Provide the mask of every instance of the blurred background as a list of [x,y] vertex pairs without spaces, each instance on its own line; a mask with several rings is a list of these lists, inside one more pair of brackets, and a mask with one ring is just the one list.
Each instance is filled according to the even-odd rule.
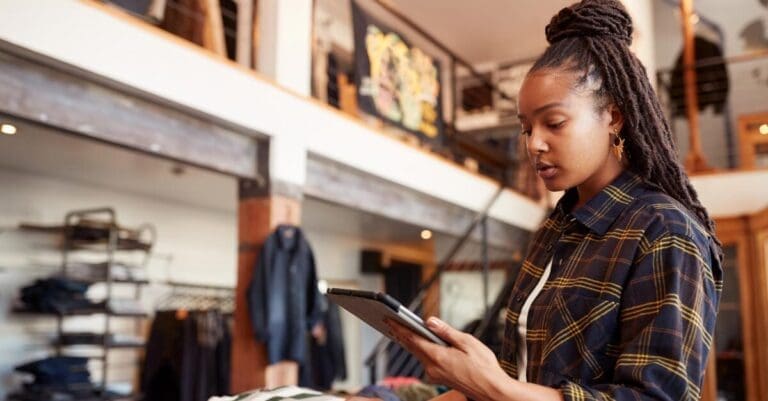
[[[358,319],[328,302],[322,294],[328,286],[387,292],[423,316],[435,315],[479,338],[498,352],[508,293],[522,263],[530,237],[561,195],[547,192],[527,162],[517,114],[517,93],[527,70],[546,47],[544,26],[569,0],[107,0],[0,0],[0,353],[0,397],[16,400],[65,399],[200,399],[289,384],[335,394],[355,393],[372,384],[400,390],[400,399],[415,400],[441,390],[425,383],[419,362]],[[758,0],[624,0],[635,22],[634,52],[645,65],[677,138],[679,153],[704,205],[716,219],[726,251],[725,287],[703,399],[759,401],[768,397],[768,282],[768,2]],[[280,299],[291,312],[269,327],[307,346],[300,359],[277,363],[266,356],[270,340],[256,337],[251,313],[266,299]],[[286,273],[281,285],[263,287],[258,271]],[[306,305],[320,315],[320,322],[308,328]]]

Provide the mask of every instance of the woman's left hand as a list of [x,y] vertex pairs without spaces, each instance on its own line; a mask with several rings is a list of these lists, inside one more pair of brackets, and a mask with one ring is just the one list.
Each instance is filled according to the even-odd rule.
[[387,322],[393,335],[401,345],[414,355],[422,364],[429,379],[437,383],[446,385],[476,400],[488,399],[489,394],[495,384],[509,380],[509,376],[502,370],[493,352],[481,342],[470,334],[464,333],[433,317],[427,320],[427,327],[451,346],[446,347],[433,343],[394,321]]

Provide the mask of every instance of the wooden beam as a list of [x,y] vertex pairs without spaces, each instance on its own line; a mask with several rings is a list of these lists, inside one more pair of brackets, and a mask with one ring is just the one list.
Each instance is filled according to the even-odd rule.
[[252,11],[252,29],[251,38],[252,52],[251,50],[252,57],[251,64],[255,69],[258,64],[258,59],[259,37],[260,39],[259,30],[259,24],[260,24],[258,8],[258,0],[253,0]]
[[[307,163],[307,175],[304,194],[320,199],[414,225],[427,228],[454,236],[461,236],[474,218],[475,212],[360,171],[353,168],[309,153]],[[491,246],[514,251],[524,251],[531,233],[521,228],[512,226],[492,218],[488,220],[489,242]],[[481,240],[477,229],[472,238],[477,241]]]
[[254,179],[259,179],[257,152],[259,144],[251,132],[237,130],[211,118],[203,118],[177,106],[161,102],[115,85],[110,85],[97,79],[94,75],[69,66],[61,66],[53,61],[46,62],[0,49],[0,113],[26,120],[71,133],[138,151],[240,177]]
[[705,171],[710,170],[704,158],[701,144],[698,114],[699,111],[697,93],[697,83],[693,25],[691,20],[694,16],[693,9],[693,0],[680,0],[681,22],[683,32],[684,48],[684,80],[687,118],[689,126],[689,138],[690,148],[685,160],[686,168],[689,172]]

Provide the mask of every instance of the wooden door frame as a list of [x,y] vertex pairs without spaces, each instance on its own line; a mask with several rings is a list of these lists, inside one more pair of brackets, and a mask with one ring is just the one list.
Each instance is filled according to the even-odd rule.
[[754,293],[754,311],[753,315],[754,320],[755,348],[756,353],[754,357],[757,361],[755,383],[758,388],[758,399],[763,400],[768,396],[768,342],[759,340],[761,335],[765,336],[768,331],[768,256],[765,243],[768,242],[768,209],[749,216],[750,247],[751,263],[753,274],[755,292]]
[[[744,360],[746,395],[746,401],[760,401],[755,387],[756,381],[755,351],[757,347],[754,328],[754,301],[752,281],[752,255],[750,243],[749,218],[745,216],[716,220],[717,235],[724,246],[736,246],[737,258],[737,265],[739,278],[742,333],[742,337],[744,344]],[[706,381],[707,387],[715,389],[714,395],[716,398],[716,356],[717,350],[714,342],[711,351],[711,359]]]
[[[764,230],[763,237],[768,240],[768,210],[759,214],[716,219],[717,235],[724,246],[732,245],[736,246],[740,291],[740,300],[742,319],[742,336],[744,344],[744,359],[746,394],[746,401],[762,401],[766,390],[767,364],[768,347],[760,342],[760,335],[768,332],[768,292],[765,269],[761,267],[759,251],[757,247],[760,229]],[[717,350],[713,343],[704,384],[703,401],[715,401],[717,392],[716,357]]]

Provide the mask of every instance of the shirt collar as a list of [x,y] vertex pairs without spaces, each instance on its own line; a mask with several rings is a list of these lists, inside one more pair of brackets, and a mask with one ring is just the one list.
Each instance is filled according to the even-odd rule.
[[578,199],[578,193],[576,188],[569,188],[556,206],[558,213],[564,216],[569,215],[595,233],[603,236],[611,225],[626,207],[632,203],[642,190],[642,177],[626,169],[619,176],[585,204],[575,210],[571,210]]
[[276,228],[279,248],[286,250],[293,250],[299,242],[302,235],[301,231],[298,227],[290,225],[282,224]]

